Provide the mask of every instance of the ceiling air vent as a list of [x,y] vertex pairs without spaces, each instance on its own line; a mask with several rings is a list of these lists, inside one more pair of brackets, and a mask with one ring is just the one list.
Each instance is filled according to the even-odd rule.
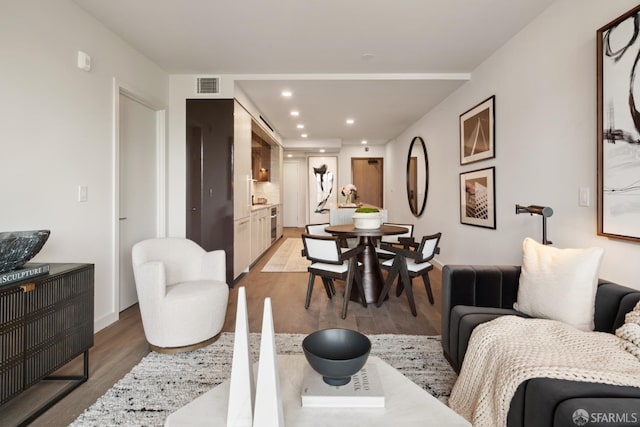
[[219,83],[220,78],[218,77],[202,77],[197,79],[197,94],[220,94]]

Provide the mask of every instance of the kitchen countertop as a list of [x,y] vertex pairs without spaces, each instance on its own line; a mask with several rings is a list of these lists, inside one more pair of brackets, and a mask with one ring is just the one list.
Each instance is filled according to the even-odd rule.
[[256,204],[252,205],[251,210],[252,212],[263,209],[274,207],[278,205],[278,203],[267,203],[265,204]]

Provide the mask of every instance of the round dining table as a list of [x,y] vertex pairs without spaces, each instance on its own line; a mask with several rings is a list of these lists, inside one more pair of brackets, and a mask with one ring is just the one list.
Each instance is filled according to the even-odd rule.
[[[358,246],[364,246],[364,250],[358,255],[358,259],[363,265],[363,269],[362,280],[366,302],[368,303],[376,303],[382,290],[384,282],[375,249],[374,238],[386,235],[395,235],[407,233],[408,229],[404,227],[392,225],[382,225],[378,228],[374,229],[360,229],[355,227],[354,224],[344,224],[326,226],[325,231],[341,238],[359,237]],[[351,301],[361,302],[360,297],[355,287],[352,287],[350,298]]]

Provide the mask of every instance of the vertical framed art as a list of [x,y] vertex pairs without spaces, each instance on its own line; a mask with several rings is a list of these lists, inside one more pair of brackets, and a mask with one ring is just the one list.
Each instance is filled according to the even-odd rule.
[[329,222],[329,213],[331,207],[337,207],[338,200],[337,181],[337,156],[309,156],[308,161],[309,203],[309,223],[313,224],[318,223]]
[[462,165],[496,157],[495,156],[495,95],[490,97],[464,113],[460,115],[459,121],[460,131],[460,164]]
[[460,222],[464,224],[494,229],[496,228],[495,202],[495,168],[492,167],[478,170],[460,173]]
[[598,185],[597,197],[598,201],[598,216],[597,233],[604,236],[629,240],[640,241],[640,92],[637,78],[639,73],[638,62],[640,55],[640,6],[638,6],[598,30],[596,34],[597,48],[597,129]]

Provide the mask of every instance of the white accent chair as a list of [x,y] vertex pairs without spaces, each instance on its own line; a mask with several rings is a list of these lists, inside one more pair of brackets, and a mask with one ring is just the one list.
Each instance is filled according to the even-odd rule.
[[315,279],[316,276],[321,276],[329,300],[335,294],[334,279],[340,279],[346,282],[342,314],[341,318],[345,320],[353,282],[355,281],[363,306],[367,307],[360,271],[361,264],[357,260],[357,255],[365,249],[363,245],[346,251],[342,251],[337,237],[302,234],[305,256],[313,263],[308,267],[309,277],[308,286],[305,304],[305,310],[309,307]]
[[226,283],[225,252],[221,250],[207,252],[192,240],[181,238],[158,238],[141,241],[132,247],[132,260],[136,287],[145,336],[152,350],[161,352],[170,353],[193,350],[207,345],[216,339],[224,324],[228,299],[229,289]]
[[385,299],[396,276],[399,276],[397,295],[401,294],[403,288],[406,290],[408,302],[413,316],[417,316],[412,287],[412,278],[421,276],[423,280],[430,303],[433,305],[434,301],[428,272],[433,269],[433,265],[429,261],[437,254],[441,252],[438,246],[441,237],[441,233],[437,233],[432,235],[424,236],[421,240],[420,244],[413,244],[414,250],[409,250],[404,248],[400,248],[387,244],[382,244],[383,248],[395,253],[395,257],[382,262],[379,266],[389,272],[376,305],[380,307]]
[[403,245],[404,239],[411,239],[412,242],[414,225],[412,224],[384,223],[382,225],[386,225],[404,227],[409,230],[405,233],[394,235],[386,235],[382,236],[378,244],[375,248],[377,254],[379,259],[390,259],[397,255],[393,252],[382,248],[381,245],[385,243],[392,245]]

